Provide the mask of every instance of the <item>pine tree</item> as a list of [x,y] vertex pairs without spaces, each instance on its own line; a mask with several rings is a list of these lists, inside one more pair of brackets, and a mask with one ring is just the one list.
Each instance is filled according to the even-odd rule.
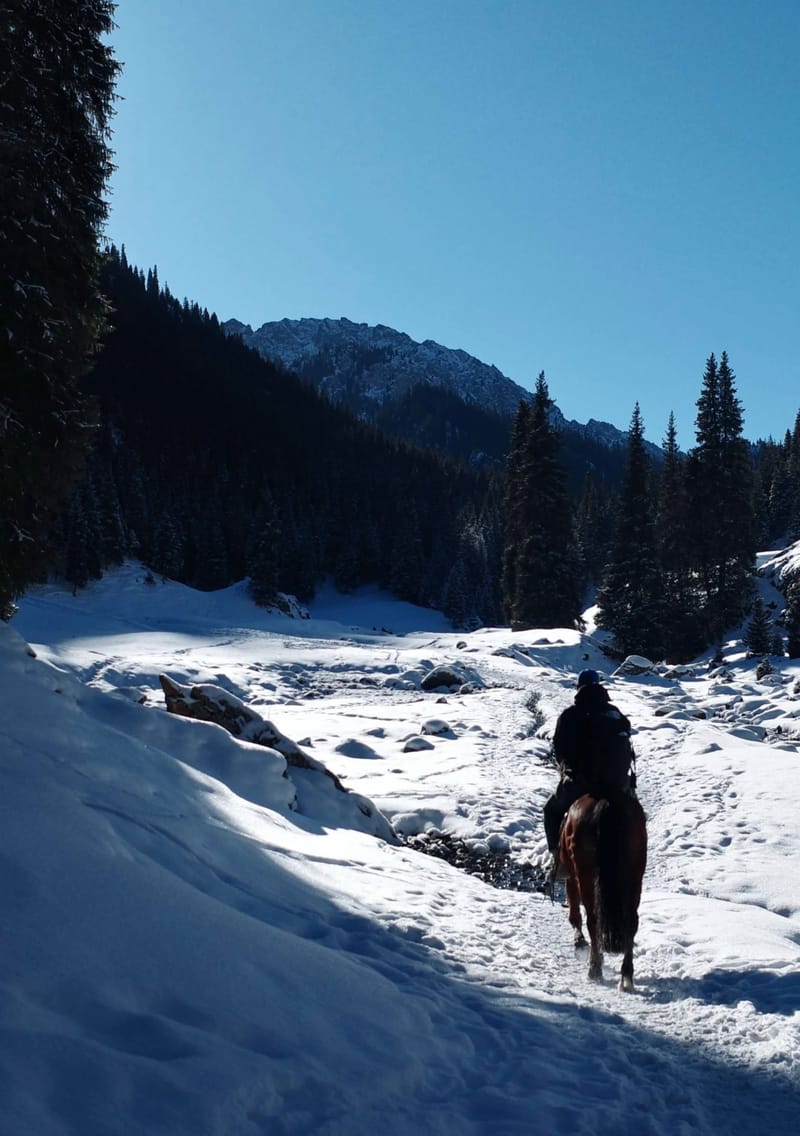
[[512,432],[506,470],[505,527],[506,541],[503,553],[502,578],[503,605],[510,614],[517,592],[517,578],[519,551],[525,534],[526,522],[526,502],[527,484],[525,472],[525,456],[531,411],[530,402],[520,400]]
[[695,566],[702,595],[700,615],[707,643],[717,641],[728,627],[740,620],[749,606],[752,588],[751,577],[755,554],[755,529],[753,511],[753,469],[748,446],[742,435],[743,422],[741,405],[736,395],[734,375],[724,351],[718,366],[713,353],[707,362],[696,418],[696,446],[690,454],[687,469],[692,542],[695,550]]
[[800,410],[796,416],[789,447],[789,458],[788,462],[789,476],[789,490],[790,502],[788,522],[788,535],[791,540],[800,540]]
[[662,658],[664,647],[664,619],[663,586],[657,558],[651,464],[644,445],[644,428],[638,403],[634,409],[628,434],[627,462],[620,500],[618,525],[612,555],[598,594],[598,625],[612,633],[614,650],[622,655],[636,653],[655,658]]
[[580,546],[584,569],[584,586],[599,585],[611,555],[616,521],[617,497],[603,481],[597,481],[591,467],[586,473],[576,513],[576,530]]
[[581,558],[575,530],[573,511],[567,488],[566,472],[559,458],[559,436],[551,421],[552,400],[542,371],[537,379],[533,400],[529,410],[519,410],[513,436],[507,476],[508,492],[508,541],[504,561],[504,596],[511,628],[518,630],[535,627],[572,627],[581,621]]
[[749,655],[766,655],[770,653],[773,637],[773,631],[771,621],[764,603],[760,595],[756,595],[752,608],[752,616],[746,627],[743,641]]
[[787,632],[786,653],[790,658],[800,658],[800,577],[788,585],[785,592],[786,604],[783,614],[785,627]]
[[484,532],[470,505],[464,512],[459,524],[460,532],[455,560],[446,580],[441,602],[442,610],[455,626],[469,630],[482,626],[492,609],[492,587],[489,562]]
[[249,580],[249,590],[256,604],[265,607],[271,604],[280,588],[279,567],[280,530],[271,499],[268,496],[268,503],[264,513],[254,525],[249,544],[246,563]]
[[39,0],[35,3],[17,0],[0,8],[0,169],[0,246],[4,252],[0,285],[0,571],[0,615],[10,616],[14,600],[49,559],[48,538],[58,511],[76,481],[89,440],[91,420],[78,386],[103,328],[104,306],[98,290],[99,240],[108,209],[103,194],[112,168],[108,140],[117,65],[103,38],[112,28],[114,5],[108,0]]
[[689,537],[689,507],[686,484],[685,464],[678,446],[674,415],[670,413],[666,435],[663,444],[663,462],[661,466],[655,522],[655,533],[657,556],[660,572],[664,613],[663,621],[664,656],[671,661],[693,656],[705,645],[697,629],[697,594],[693,585],[692,564],[692,548]]
[[66,581],[73,586],[73,593],[93,579],[99,579],[102,574],[102,560],[100,550],[102,538],[99,515],[90,482],[84,482],[72,497],[68,513],[63,574]]

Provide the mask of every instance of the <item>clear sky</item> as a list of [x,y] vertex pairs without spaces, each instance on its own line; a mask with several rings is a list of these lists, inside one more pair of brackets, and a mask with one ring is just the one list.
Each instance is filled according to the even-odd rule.
[[800,372],[796,339],[800,302],[800,2],[794,0],[318,0],[119,0],[114,47],[123,68],[113,142],[117,161],[108,234],[140,268],[157,264],[162,284],[219,314],[256,325],[285,317],[346,317],[464,349],[530,388],[544,369],[552,395],[568,418],[601,418],[626,428],[638,398],[650,440],[661,441],[672,409],[682,446],[693,444],[696,407],[706,357],[728,350],[750,437],[782,437],[800,407]]

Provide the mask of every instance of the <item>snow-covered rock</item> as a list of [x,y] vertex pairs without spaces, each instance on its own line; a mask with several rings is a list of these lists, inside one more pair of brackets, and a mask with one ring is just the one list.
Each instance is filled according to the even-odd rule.
[[451,727],[445,720],[437,718],[431,718],[422,723],[420,732],[424,735],[432,735],[437,736],[447,734],[451,732]]
[[467,682],[467,675],[460,667],[448,665],[440,665],[429,671],[422,679],[420,685],[423,690],[430,691],[443,689],[448,690],[458,689]]
[[434,749],[433,743],[427,738],[420,735],[413,735],[406,740],[403,747],[403,752],[419,752]]
[[628,675],[632,676],[658,673],[657,668],[652,661],[643,656],[633,654],[626,657],[624,661],[619,665],[613,673],[614,676],[623,676]]

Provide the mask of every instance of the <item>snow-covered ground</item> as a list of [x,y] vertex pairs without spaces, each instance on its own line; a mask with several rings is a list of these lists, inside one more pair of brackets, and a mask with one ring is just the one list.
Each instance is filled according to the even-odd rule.
[[[367,1136],[504,1136],[512,1134],[788,1134],[800,1127],[800,661],[776,660],[777,675],[761,682],[734,641],[721,671],[701,661],[681,673],[617,677],[593,636],[567,631],[454,633],[441,617],[365,590],[349,598],[324,590],[305,621],[256,610],[242,585],[209,595],[164,582],[147,585],[142,568],[130,563],[75,597],[53,586],[32,591],[10,626],[0,625],[0,778],[0,1132],[5,1136],[257,1136]],[[538,893],[501,890],[403,844],[369,835],[368,817],[352,823],[341,793],[318,791],[310,774],[214,726],[166,714],[158,676],[221,687],[243,700],[373,803],[406,836],[434,828],[531,863],[545,854],[540,810],[555,781],[547,744],[557,714],[571,701],[576,672],[587,665],[603,671],[614,700],[636,725],[640,794],[648,815],[650,849],[635,957],[637,993],[616,991],[617,958],[607,957],[604,983],[588,982],[586,954],[575,953],[564,907]],[[420,680],[439,664],[459,667],[467,683],[463,693],[425,692]],[[526,702],[533,693],[545,717],[537,735]]]

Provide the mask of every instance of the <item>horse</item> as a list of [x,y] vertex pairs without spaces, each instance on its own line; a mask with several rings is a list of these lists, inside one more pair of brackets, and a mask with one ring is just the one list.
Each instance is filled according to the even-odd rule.
[[603,976],[603,951],[623,954],[619,990],[629,992],[633,990],[633,944],[638,925],[638,910],[647,855],[647,835],[645,814],[637,798],[621,789],[596,788],[577,799],[568,810],[560,833],[559,856],[567,874],[566,885],[570,923],[574,930],[574,943],[577,948],[587,945],[582,929],[581,902],[585,910],[590,942],[589,979],[600,981]]

